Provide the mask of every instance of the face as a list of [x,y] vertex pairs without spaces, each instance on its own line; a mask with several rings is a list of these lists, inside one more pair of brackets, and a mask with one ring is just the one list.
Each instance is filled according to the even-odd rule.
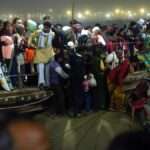
[[6,27],[6,31],[11,34],[13,33],[13,26],[10,24],[9,23]]
[[50,27],[46,26],[45,25],[43,30],[45,33],[49,33],[50,31]]
[[25,27],[24,29],[23,27],[19,29],[18,32],[21,36],[22,35],[25,33]]
[[117,57],[120,59],[118,60],[122,60],[123,56],[123,55],[122,51],[118,51],[117,53]]

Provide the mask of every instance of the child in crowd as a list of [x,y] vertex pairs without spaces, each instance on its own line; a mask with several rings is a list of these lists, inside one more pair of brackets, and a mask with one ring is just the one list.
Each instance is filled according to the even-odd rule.
[[83,84],[84,97],[85,107],[86,112],[90,112],[91,110],[92,104],[92,100],[91,89],[97,85],[95,84],[97,84],[93,74],[92,73],[88,73],[90,74],[87,74],[84,76],[84,80],[82,84]]

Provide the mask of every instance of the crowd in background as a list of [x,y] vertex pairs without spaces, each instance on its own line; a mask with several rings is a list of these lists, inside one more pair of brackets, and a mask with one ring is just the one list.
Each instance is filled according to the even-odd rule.
[[[132,72],[143,69],[149,71],[150,61],[149,53],[150,43],[150,24],[149,20],[141,19],[137,21],[133,21],[128,24],[121,26],[116,24],[106,25],[96,24],[92,26],[86,26],[77,20],[73,20],[66,26],[59,24],[52,24],[49,15],[43,18],[42,23],[39,23],[32,20],[23,20],[20,18],[16,18],[12,21],[0,21],[0,56],[1,68],[5,65],[9,82],[9,90],[12,90],[17,87],[26,86],[37,86],[42,90],[51,88],[54,92],[53,108],[56,114],[60,114],[73,113],[74,116],[79,116],[83,111],[88,112],[106,109],[121,111],[124,111],[125,95],[123,87],[123,83],[129,72]],[[146,55],[139,55],[144,52],[146,51]]]

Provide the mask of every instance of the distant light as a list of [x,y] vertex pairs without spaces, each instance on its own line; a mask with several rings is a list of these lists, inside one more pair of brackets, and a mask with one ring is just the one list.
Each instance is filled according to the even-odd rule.
[[125,14],[125,11],[123,10],[122,9],[120,13],[123,15]]
[[146,17],[150,17],[150,13],[145,14],[148,16]]
[[118,14],[122,11],[121,10],[117,8],[116,10],[115,8],[115,13]]
[[128,18],[132,18],[134,16],[134,12],[133,14],[131,10],[128,10],[127,13]]
[[140,10],[139,10],[141,14],[144,14],[145,13],[145,9],[144,8],[140,8]]
[[129,15],[128,13],[128,18],[133,18],[133,14],[131,12]]
[[85,13],[85,15],[90,16],[88,15],[92,15],[91,14],[90,10],[86,10]]
[[110,14],[112,13],[108,13],[104,16],[108,19],[110,19],[112,15]]
[[9,19],[12,19],[13,18],[13,14],[9,14]]
[[53,13],[53,9],[51,7],[49,10],[50,13]]
[[129,10],[126,12],[129,14],[133,13]]
[[82,13],[78,13],[77,16],[80,20],[81,19],[84,17]]
[[71,10],[67,10],[66,13],[69,17],[70,16],[72,15],[72,11]]

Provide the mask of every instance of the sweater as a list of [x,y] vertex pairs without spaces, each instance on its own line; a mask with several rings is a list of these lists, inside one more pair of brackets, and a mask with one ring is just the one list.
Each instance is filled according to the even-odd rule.
[[50,85],[59,85],[61,82],[61,80],[59,79],[64,78],[65,79],[69,77],[68,74],[66,74],[60,65],[56,60],[52,60],[50,64]]

